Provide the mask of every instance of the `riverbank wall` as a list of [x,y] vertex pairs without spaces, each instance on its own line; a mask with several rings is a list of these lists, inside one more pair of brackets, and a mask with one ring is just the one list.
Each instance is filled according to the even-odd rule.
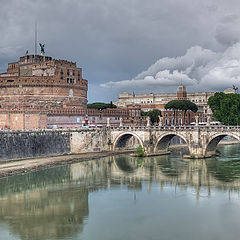
[[14,132],[0,132],[0,160],[24,158],[41,156],[45,156],[60,155],[70,153],[71,150],[70,145],[70,133],[44,131],[28,132],[12,131]]
[[15,159],[21,159],[39,157],[49,157],[53,156],[91,152],[108,151],[107,144],[106,146],[107,139],[107,135],[101,130],[82,129],[80,130],[47,130],[25,131],[0,131],[0,162],[3,161]]

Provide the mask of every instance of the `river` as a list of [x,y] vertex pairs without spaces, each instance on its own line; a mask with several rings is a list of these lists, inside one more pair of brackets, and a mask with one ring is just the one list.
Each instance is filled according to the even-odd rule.
[[237,240],[240,234],[239,222],[240,216],[240,144],[234,145],[225,145],[218,148],[220,156],[216,158],[201,160],[183,160],[181,155],[185,154],[185,149],[176,148],[171,155],[145,158],[133,158],[128,155],[111,156],[96,160],[76,163],[25,174],[8,177],[0,179],[0,239],[7,240],[70,240],[80,239],[85,240],[160,240],[191,240],[209,239]]

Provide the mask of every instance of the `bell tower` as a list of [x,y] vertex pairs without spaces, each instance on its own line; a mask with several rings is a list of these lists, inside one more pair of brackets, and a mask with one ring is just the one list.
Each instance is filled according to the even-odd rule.
[[180,100],[188,99],[187,98],[186,86],[180,85],[177,90],[177,98]]

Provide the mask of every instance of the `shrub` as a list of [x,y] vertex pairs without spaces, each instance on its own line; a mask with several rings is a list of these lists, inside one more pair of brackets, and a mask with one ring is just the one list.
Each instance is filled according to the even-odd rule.
[[136,150],[136,155],[139,157],[143,157],[144,155],[144,150],[142,146],[140,145],[139,145]]
[[191,159],[195,159],[196,158],[194,154],[191,154],[190,157]]

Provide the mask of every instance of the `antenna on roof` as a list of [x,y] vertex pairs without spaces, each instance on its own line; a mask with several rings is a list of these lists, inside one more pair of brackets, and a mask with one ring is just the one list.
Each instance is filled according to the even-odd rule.
[[35,57],[37,54],[37,21],[35,21]]

